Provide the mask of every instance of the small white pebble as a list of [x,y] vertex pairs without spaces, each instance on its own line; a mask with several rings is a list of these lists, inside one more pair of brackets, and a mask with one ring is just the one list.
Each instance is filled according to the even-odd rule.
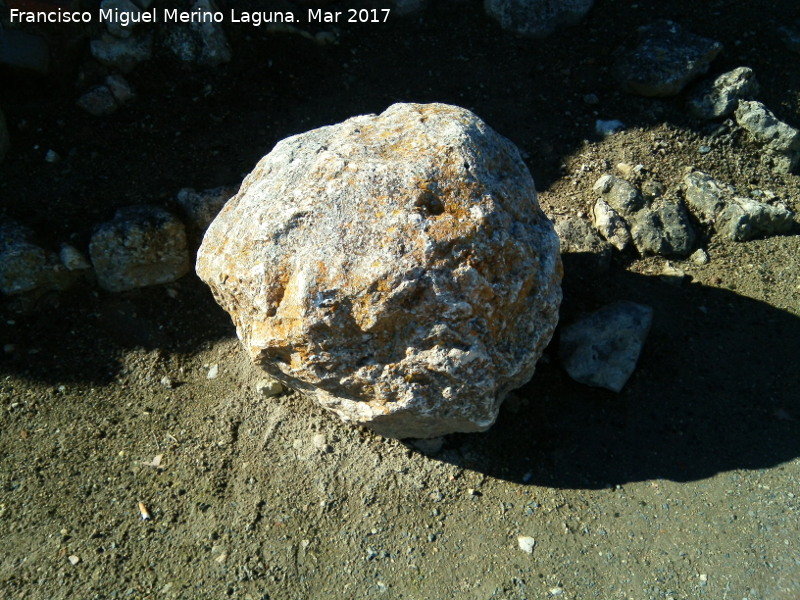
[[549,590],[550,595],[554,596],[558,596],[562,594],[563,592],[563,588],[559,587],[554,587]]
[[68,558],[69,562],[73,565],[77,565],[80,561],[80,558],[76,555],[70,555]]
[[219,372],[219,365],[217,364],[213,364],[209,369],[207,374],[207,378],[210,379],[214,379],[218,376]]
[[535,540],[533,537],[525,536],[518,536],[518,544],[520,549],[525,552],[531,554],[533,553],[535,545]]

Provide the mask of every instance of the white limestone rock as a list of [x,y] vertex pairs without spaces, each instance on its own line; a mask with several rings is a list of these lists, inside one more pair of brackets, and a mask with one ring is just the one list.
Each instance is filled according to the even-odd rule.
[[752,99],[759,91],[759,86],[752,69],[748,67],[739,67],[716,77],[713,81],[707,81],[702,83],[688,102],[689,111],[694,116],[701,119],[715,119],[731,115],[737,107],[740,100]]
[[528,381],[557,324],[562,271],[558,240],[552,225],[539,208],[534,183],[516,148],[466,109],[441,104],[395,104],[380,115],[360,116],[283,140],[262,159],[208,229],[197,257],[197,272],[231,316],[248,353],[268,374],[309,395],[348,422],[364,425],[387,437],[430,438],[453,432],[482,431],[491,426],[507,393]]
[[167,211],[155,206],[142,205],[126,207],[117,211],[114,219],[101,225],[93,235],[89,247],[91,260],[100,286],[107,291],[120,292],[146,286],[173,282],[187,273],[191,268],[184,225]]

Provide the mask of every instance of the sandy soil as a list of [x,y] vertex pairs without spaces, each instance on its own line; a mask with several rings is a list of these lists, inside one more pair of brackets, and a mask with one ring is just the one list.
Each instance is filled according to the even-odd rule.
[[[554,341],[532,381],[507,401],[495,426],[484,434],[447,436],[438,446],[388,440],[348,427],[295,393],[265,400],[254,389],[259,376],[239,347],[229,320],[193,274],[166,286],[113,295],[87,285],[41,301],[23,313],[4,302],[0,334],[6,350],[0,358],[0,598],[183,598],[293,599],[297,598],[522,599],[536,598],[793,600],[800,597],[800,235],[733,243],[703,231],[698,243],[711,257],[707,266],[670,258],[687,276],[681,282],[661,277],[667,259],[615,253],[610,271],[599,275],[586,255],[565,255],[563,322],[609,301],[628,299],[653,306],[656,316],[637,371],[619,395],[571,382],[557,363]],[[610,74],[614,48],[633,39],[637,27],[664,16],[726,45],[712,72],[752,66],[763,88],[759,98],[782,119],[800,126],[800,70],[776,30],[799,15],[794,4],[756,1],[734,10],[724,2],[599,2],[584,22],[542,41],[515,39],[484,17],[479,2],[443,2],[425,13],[379,25],[340,27],[338,45],[319,46],[300,36],[230,26],[234,62],[214,69],[190,68],[161,55],[128,74],[140,99],[111,117],[94,118],[74,107],[75,99],[101,71],[87,60],[85,40],[62,40],[59,75],[38,81],[9,76],[0,96],[15,148],[0,167],[1,211],[31,227],[51,249],[66,240],[85,250],[94,225],[110,218],[119,206],[148,202],[174,209],[177,189],[236,184],[280,138],[360,113],[381,111],[394,101],[447,102],[468,107],[522,148],[549,216],[589,213],[594,180],[621,162],[644,164],[647,177],[676,192],[687,166],[703,170],[743,191],[768,190],[800,212],[799,177],[775,175],[741,134],[710,139],[715,127],[687,117],[684,96],[660,101],[623,95]],[[595,118],[623,120],[628,129],[604,139],[593,134]],[[531,555],[519,549],[518,535],[536,539]],[[43,161],[51,147],[64,157],[58,164]],[[152,518],[141,519],[140,501]]]

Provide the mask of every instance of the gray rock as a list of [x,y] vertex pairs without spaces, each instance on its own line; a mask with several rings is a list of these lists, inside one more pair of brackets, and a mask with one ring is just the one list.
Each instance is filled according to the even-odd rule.
[[632,216],[641,209],[645,208],[646,204],[640,190],[626,180],[607,174],[599,178],[593,187],[594,191],[601,194],[604,201],[622,217],[626,219]]
[[699,248],[691,254],[690,259],[693,263],[699,266],[703,266],[709,263],[710,259],[708,254],[703,248]]
[[621,53],[614,66],[615,75],[622,85],[625,91],[647,97],[665,97],[677,95],[691,80],[707,72],[710,64],[722,49],[722,44],[688,32],[675,22],[663,20],[640,28],[638,44],[633,50]]
[[106,29],[113,36],[124,39],[130,37],[133,29],[138,23],[132,21],[142,12],[141,8],[129,0],[102,0],[100,4],[100,8],[106,10],[113,10],[118,13],[126,13],[129,17],[128,21],[129,25],[125,26],[121,23],[122,19],[118,20],[110,20],[105,22]]
[[62,244],[60,248],[59,255],[62,264],[70,271],[85,271],[92,267],[82,252],[70,244]]
[[620,392],[632,374],[651,325],[653,312],[652,308],[632,302],[622,301],[604,307],[584,317],[561,330],[559,348],[561,361],[569,376],[580,383],[616,392]]
[[795,26],[786,26],[779,28],[779,31],[786,47],[791,51],[800,54],[800,23],[795,23]]
[[10,136],[8,131],[6,122],[5,117],[1,109],[0,112],[0,162],[2,162],[10,148]]
[[135,99],[135,92],[129,83],[122,75],[116,74],[111,74],[106,77],[104,81],[106,87],[108,88],[117,104],[122,106],[131,102]]
[[139,63],[149,59],[152,55],[152,35],[134,36],[122,40],[105,32],[100,38],[90,42],[90,49],[92,56],[102,64],[126,73],[133,69]]
[[602,236],[612,245],[618,250],[623,251],[632,240],[627,224],[623,218],[601,198],[596,201],[592,215],[594,225]]
[[0,292],[10,296],[15,296],[67,289],[76,279],[60,262],[57,255],[48,252],[33,241],[33,231],[10,219],[0,219]]
[[488,15],[497,20],[503,29],[534,38],[542,38],[551,34],[560,26],[577,24],[591,8],[594,0],[484,0],[484,8]]
[[[230,61],[232,56],[231,49],[224,31],[219,23],[209,22],[211,23],[199,23],[177,24],[171,28],[166,40],[167,48],[183,62],[191,62],[206,66],[216,66]],[[191,12],[217,12],[218,9],[212,0],[197,0],[191,8]]]
[[748,67],[739,67],[733,70],[720,75],[712,81],[708,81],[701,84],[690,99],[688,105],[689,112],[695,117],[706,120],[719,118],[732,115],[741,100],[748,100],[753,98],[759,93],[759,86],[752,70]]
[[679,201],[673,202],[658,198],[664,187],[656,182],[650,182],[648,198],[644,197],[640,190],[635,186],[623,179],[608,174],[599,178],[592,189],[602,196],[595,204],[593,211],[593,222],[600,234],[621,251],[632,240],[640,254],[681,255],[688,255],[695,238],[695,234],[685,209]]
[[50,62],[49,48],[45,39],[37,35],[11,28],[0,28],[0,66],[26,73],[37,75],[48,75]]
[[619,120],[602,120],[598,119],[595,123],[595,131],[598,135],[607,136],[625,129],[625,124]]
[[566,217],[557,219],[555,223],[555,229],[560,241],[562,254],[577,254],[590,256],[589,266],[594,272],[601,273],[607,271],[610,266],[611,258],[611,245],[602,239],[586,220],[579,217]]
[[800,131],[784,122],[778,120],[776,116],[759,101],[741,101],[734,114],[738,124],[747,131],[752,140],[763,147],[772,157],[773,167],[777,172],[788,173],[794,170],[800,160]]
[[684,193],[686,201],[698,214],[701,222],[712,226],[715,231],[734,241],[744,241],[758,237],[788,233],[793,225],[793,213],[783,206],[775,206],[749,198],[737,197],[733,188],[718,182],[709,175],[701,172],[693,172],[684,177]]
[[99,285],[107,291],[118,292],[175,281],[191,270],[184,225],[167,211],[155,206],[142,205],[128,207],[118,210],[113,220],[101,225],[91,238],[89,250],[92,263],[95,269]]
[[236,187],[225,186],[201,191],[190,188],[182,188],[177,195],[177,201],[184,213],[189,224],[197,230],[204,233],[210,224],[225,204],[237,191]]
[[104,85],[99,85],[91,88],[79,97],[76,103],[78,107],[95,116],[104,116],[114,113],[118,107],[116,100],[110,89]]
[[726,204],[717,216],[716,230],[730,239],[736,241],[744,241],[758,237],[762,237],[787,233],[791,230],[793,223],[793,213],[783,207],[769,205],[749,198],[733,197]]
[[380,115],[361,116],[282,140],[256,167],[208,229],[197,256],[197,272],[231,316],[250,356],[269,374],[308,394],[346,421],[366,425],[384,436],[427,438],[458,431],[482,431],[491,426],[507,393],[529,380],[557,322],[560,299],[561,260],[554,228],[539,207],[533,181],[516,148],[466,109],[446,105],[395,104]]
[[665,201],[636,213],[631,219],[630,230],[634,244],[641,255],[655,254],[665,256],[685,256],[690,253],[695,239],[695,233],[689,219],[688,213],[680,202],[669,202]]

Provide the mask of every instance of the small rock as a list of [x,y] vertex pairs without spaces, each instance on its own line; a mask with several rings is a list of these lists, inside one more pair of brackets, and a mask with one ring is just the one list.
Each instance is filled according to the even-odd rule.
[[412,446],[426,456],[435,456],[442,450],[444,443],[444,438],[440,437],[424,439],[418,439],[413,441]]
[[591,8],[594,0],[561,0],[557,1],[549,0],[484,0],[484,7],[487,14],[498,21],[502,29],[533,38],[542,38],[551,34],[560,26],[577,24]]
[[[216,66],[230,61],[232,56],[231,50],[226,35],[220,24],[215,22],[191,22],[193,23],[175,25],[171,29],[166,42],[168,49],[183,62],[191,62],[206,66]],[[191,9],[191,13],[217,13],[218,9],[212,0],[196,0]]]
[[51,164],[59,162],[61,160],[61,156],[55,151],[49,148],[45,156],[45,162],[51,163]]
[[611,245],[602,239],[586,220],[579,217],[562,217],[555,220],[555,229],[561,243],[562,258],[567,254],[573,254],[581,257],[581,261],[591,272],[600,273],[607,271],[610,266],[612,256]]
[[684,178],[684,193],[686,201],[699,215],[701,222],[713,226],[715,231],[734,241],[744,241],[757,237],[788,233],[793,225],[793,213],[784,207],[771,205],[751,199],[734,196],[734,189],[719,183],[708,174],[701,172],[692,172]]
[[209,367],[209,369],[207,373],[207,379],[215,379],[218,377],[219,371],[219,366],[218,364],[214,364]]
[[237,191],[236,187],[226,186],[200,191],[190,188],[182,188],[177,195],[177,201],[184,213],[189,224],[203,234],[225,204]]
[[169,375],[166,375],[161,378],[160,383],[162,386],[171,389],[175,388],[177,386],[177,382]]
[[702,83],[694,93],[688,103],[689,112],[695,117],[706,120],[719,118],[732,115],[741,100],[749,100],[755,97],[759,91],[759,87],[752,69],[748,67],[740,67],[720,75],[713,80]]
[[650,328],[653,312],[652,308],[632,302],[622,301],[604,307],[584,317],[561,330],[559,351],[562,363],[570,377],[583,384],[620,392],[634,370],[641,350]]
[[702,248],[698,248],[697,250],[690,255],[690,259],[695,265],[702,266],[708,264],[710,260],[708,253]]
[[607,136],[625,129],[625,124],[619,120],[601,120],[597,119],[595,123],[595,131],[598,135]]
[[115,68],[124,73],[131,71],[138,64],[152,57],[153,38],[151,34],[120,39],[105,32],[100,38],[90,42],[90,52],[101,64]]
[[583,100],[586,104],[591,106],[599,104],[600,100],[598,96],[594,93],[590,93],[583,96]]
[[518,545],[521,550],[529,554],[533,553],[535,546],[535,540],[533,537],[525,536],[518,536]]
[[691,80],[707,71],[710,64],[722,49],[722,44],[688,32],[675,22],[664,20],[640,28],[638,45],[631,51],[623,52],[614,67],[615,75],[622,84],[625,91],[647,97],[665,97],[677,95]]
[[655,206],[638,211],[629,221],[630,232],[633,242],[640,254],[644,255],[653,254],[665,256],[684,256],[689,254],[694,243],[695,233],[685,209],[680,202],[665,202]]
[[76,103],[78,107],[95,116],[103,116],[112,114],[117,110],[118,105],[110,89],[104,85],[99,85],[91,88],[86,92],[80,96]]
[[667,283],[674,285],[681,285],[687,276],[683,270],[669,262],[666,262],[661,271],[661,279]]
[[73,246],[68,244],[62,244],[59,253],[59,257],[63,265],[70,271],[80,271],[90,269],[91,265],[83,254]]
[[24,73],[28,73],[36,75],[47,75],[50,67],[50,50],[46,41],[43,37],[13,28],[0,29],[0,66],[9,68]]
[[554,587],[549,589],[549,594],[553,596],[559,596],[564,593],[563,592],[563,588],[559,587]]
[[327,437],[323,434],[316,434],[313,438],[313,444],[316,449],[320,452],[324,454],[329,454],[333,452],[333,447],[327,443]]
[[284,387],[282,383],[275,379],[271,378],[263,378],[256,383],[255,390],[261,395],[265,397],[271,397],[279,395],[284,392]]
[[601,194],[603,200],[623,218],[627,219],[646,206],[645,201],[641,193],[634,185],[623,179],[607,174],[599,178],[593,187],[593,191]]
[[69,561],[73,566],[78,564],[82,560],[76,555],[70,555],[68,558]]
[[594,205],[592,215],[593,223],[599,232],[609,243],[620,251],[623,251],[632,240],[628,227],[624,219],[606,202],[602,199],[598,199]]
[[99,226],[91,239],[89,248],[91,260],[100,286],[107,291],[119,292],[146,286],[174,282],[191,270],[184,225],[171,214],[157,206],[141,205],[119,209],[112,220]]
[[122,75],[116,74],[111,74],[106,77],[104,81],[107,88],[108,88],[115,100],[119,105],[123,105],[127,104],[135,99],[135,94],[132,87]]
[[102,0],[99,7],[104,10],[112,10],[119,14],[124,14],[128,19],[129,24],[126,26],[122,24],[123,18],[106,21],[105,24],[106,28],[111,35],[120,38],[125,39],[130,37],[133,29],[138,23],[137,16],[142,12],[141,8],[129,0]]
[[788,173],[793,171],[800,161],[800,131],[784,122],[778,120],[776,116],[759,101],[741,101],[734,113],[735,119],[740,126],[747,131],[751,139],[756,143],[762,146],[772,157],[775,172]]
[[33,231],[10,219],[0,219],[0,290],[3,294],[17,296],[35,292],[39,293],[53,290],[57,291],[67,289],[77,279],[65,267],[54,253],[49,253],[33,241]]

